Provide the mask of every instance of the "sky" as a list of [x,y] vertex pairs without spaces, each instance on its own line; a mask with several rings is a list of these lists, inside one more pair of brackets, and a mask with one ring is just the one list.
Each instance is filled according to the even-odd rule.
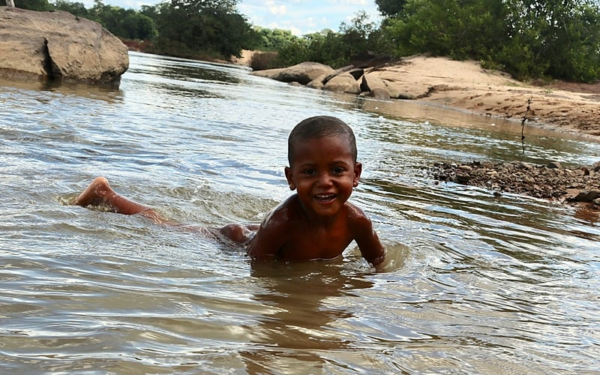
[[[273,29],[277,28],[291,31],[295,35],[299,36],[320,31],[327,28],[337,32],[342,22],[349,23],[361,9],[366,12],[372,22],[379,22],[380,17],[374,0],[238,0],[238,9],[240,13],[246,16],[252,25]],[[138,9],[142,5],[154,5],[165,0],[103,0],[104,5],[112,5],[127,9]],[[84,3],[88,9],[94,6],[93,0],[77,0]]]

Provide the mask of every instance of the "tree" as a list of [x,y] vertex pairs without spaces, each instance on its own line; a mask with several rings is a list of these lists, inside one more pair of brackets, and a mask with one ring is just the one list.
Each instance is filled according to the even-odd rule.
[[479,60],[491,67],[501,68],[519,79],[545,77],[582,81],[594,81],[600,77],[600,11],[596,2],[585,0],[455,0],[408,0],[402,13],[384,22],[384,30],[390,40],[395,40],[398,55],[402,56],[418,53],[428,53],[460,59],[469,58]]
[[170,54],[176,54],[183,57],[192,57],[196,54],[203,53],[216,54],[223,58],[228,58],[233,55],[239,57],[243,48],[255,45],[259,38],[258,34],[252,29],[246,18],[235,10],[237,0],[171,0],[172,2],[159,4],[156,14],[156,21],[159,34],[156,43],[157,50],[161,53]]
[[70,2],[67,0],[56,0],[54,7],[57,10],[65,11],[77,16],[88,18],[88,11],[83,3],[79,2]]
[[385,16],[392,17],[401,13],[404,9],[407,0],[374,0],[377,6],[380,13]]
[[[16,4],[20,8],[29,10],[40,11],[48,11],[52,9],[52,7],[48,2],[47,0],[18,0]],[[13,6],[14,4],[14,0],[13,1]]]

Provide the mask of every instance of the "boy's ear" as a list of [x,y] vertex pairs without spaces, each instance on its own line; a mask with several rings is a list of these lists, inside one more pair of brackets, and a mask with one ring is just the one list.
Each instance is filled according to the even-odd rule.
[[358,162],[356,162],[354,168],[354,172],[353,187],[357,187],[359,183],[361,172],[362,174],[362,164]]
[[290,167],[285,167],[285,171],[284,169],[285,174],[290,190],[295,190],[296,188],[295,184],[293,182],[292,178],[293,176],[292,171]]

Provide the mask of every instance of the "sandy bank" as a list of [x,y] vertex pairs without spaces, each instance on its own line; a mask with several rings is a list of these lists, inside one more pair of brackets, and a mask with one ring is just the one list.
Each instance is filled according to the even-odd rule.
[[[590,85],[559,82],[544,86],[536,86],[515,80],[505,73],[482,69],[479,63],[472,61],[455,61],[444,58],[419,57],[406,58],[399,64],[382,68],[380,74],[408,86],[413,86],[416,94],[427,88],[428,94],[416,100],[464,110],[484,116],[492,116],[520,121],[527,114],[527,125],[550,127],[560,131],[586,134],[600,138],[600,83]],[[526,113],[529,99],[531,100],[530,111]]]

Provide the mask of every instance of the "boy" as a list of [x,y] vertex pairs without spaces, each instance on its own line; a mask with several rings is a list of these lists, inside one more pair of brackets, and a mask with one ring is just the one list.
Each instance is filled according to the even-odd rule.
[[[356,242],[364,258],[374,266],[381,265],[385,257],[385,251],[369,219],[362,210],[348,202],[354,187],[358,185],[363,166],[357,160],[356,140],[351,128],[341,120],[328,116],[316,116],[301,121],[291,132],[288,141],[288,160],[290,166],[285,168],[285,173],[290,189],[298,191],[270,212],[259,226],[247,226],[232,224],[216,230],[201,228],[205,234],[217,233],[236,243],[246,246],[247,254],[254,259],[261,260],[276,259],[286,261],[304,261],[320,259],[332,259],[338,257],[352,241]],[[164,219],[152,209],[121,197],[112,190],[104,177],[97,177],[73,203],[80,206],[97,205],[107,205],[115,212],[129,215],[138,214],[149,218],[158,223],[175,226],[182,225]]]

